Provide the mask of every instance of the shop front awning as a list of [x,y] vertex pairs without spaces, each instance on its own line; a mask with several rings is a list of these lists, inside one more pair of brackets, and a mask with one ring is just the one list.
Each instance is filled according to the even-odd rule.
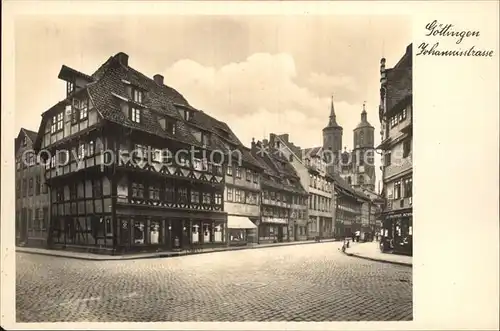
[[231,229],[254,229],[258,227],[247,217],[239,216],[233,216],[229,215],[227,216],[228,220],[228,228]]

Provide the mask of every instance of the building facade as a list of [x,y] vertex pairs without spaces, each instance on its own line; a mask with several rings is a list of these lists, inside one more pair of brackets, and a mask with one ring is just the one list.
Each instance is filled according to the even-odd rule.
[[16,242],[17,245],[38,246],[44,246],[46,243],[49,217],[48,188],[45,182],[44,169],[37,161],[37,156],[32,149],[38,133],[22,128],[14,142],[15,144],[15,158],[16,162],[15,179],[15,214],[16,220],[15,224]]
[[279,135],[271,134],[271,139],[276,141],[281,152],[289,161],[294,168],[300,179],[301,184],[308,194],[307,209],[307,228],[300,234],[308,239],[312,239],[317,237],[326,238],[333,238],[335,231],[335,210],[333,207],[333,179],[327,172],[328,165],[324,156],[322,147],[310,148],[302,149],[294,144],[289,139],[289,134],[283,134]]
[[414,111],[412,105],[412,44],[407,47],[405,54],[393,68],[385,68],[386,60],[382,58],[380,67],[381,77],[381,99],[380,104],[381,144],[377,147],[383,151],[383,191],[386,201],[382,215],[384,238],[391,243],[387,245],[397,251],[412,254],[412,234],[413,224],[412,205],[412,122]]
[[[342,178],[338,173],[333,173],[334,183],[334,197],[335,219],[335,237],[339,239],[352,237],[358,231],[362,232],[362,231],[367,229],[368,220],[366,218],[368,216],[366,208],[369,203],[369,198],[362,193],[357,191]],[[365,215],[365,220],[363,222],[363,214]],[[363,205],[365,207],[364,214],[363,211]]]
[[128,54],[119,53],[110,58],[92,74],[88,75],[66,66],[61,67],[59,78],[67,82],[66,97],[43,114],[34,149],[47,161],[45,175],[49,191],[50,224],[47,242],[53,247],[81,247],[89,251],[112,253],[228,245],[229,239],[227,214],[224,210],[225,180],[228,165],[252,168],[253,159],[227,125],[192,107],[180,93],[164,84],[161,74],[150,78],[129,66]]
[[272,242],[280,242],[301,240],[305,237],[303,231],[304,227],[307,223],[307,193],[301,185],[300,178],[290,164],[287,158],[280,152],[281,147],[273,135],[272,135],[270,140],[265,139],[262,141],[252,141],[252,155],[261,163],[263,170],[261,184],[261,219],[258,227],[259,239],[259,243]]
[[228,214],[229,242],[232,245],[245,245],[248,243],[258,243],[258,238],[257,225],[259,224],[261,211],[261,176],[263,169],[251,154],[251,150],[245,148],[241,151],[245,153],[246,159],[251,159],[253,162],[247,162],[243,165],[233,164],[227,166],[225,177],[225,198],[224,209]]

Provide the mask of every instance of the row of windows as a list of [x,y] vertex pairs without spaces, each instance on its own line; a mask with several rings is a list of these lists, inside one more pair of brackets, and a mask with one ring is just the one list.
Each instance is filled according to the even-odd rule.
[[412,197],[412,178],[408,178],[400,180],[399,180],[394,183],[394,199],[406,198],[407,197]]
[[[80,198],[84,198],[85,194],[83,187],[77,183],[74,183],[69,186],[68,194],[65,194],[64,187],[60,187],[56,188],[55,193],[55,202],[61,202],[71,200],[75,200]],[[92,197],[97,198],[102,197],[103,193],[102,183],[101,180],[92,180],[90,183],[91,187]]]
[[148,186],[141,183],[132,183],[131,188],[130,197],[142,199],[161,200],[168,202],[172,202],[198,204],[212,204],[214,203],[218,205],[222,204],[222,194],[217,192],[202,192],[197,190],[180,187],[176,188],[172,186],[167,186],[162,188],[158,185],[150,185]]
[[326,179],[316,176],[315,176],[311,174],[310,177],[310,185],[314,188],[316,188],[322,190],[326,192],[331,192],[332,188],[332,184],[326,181]]
[[191,168],[198,171],[204,171],[215,174],[221,176],[222,174],[222,170],[221,165],[214,163],[209,162],[207,159],[200,159],[196,158],[190,159],[190,157],[186,155],[182,154],[176,155],[175,158],[173,153],[167,149],[159,150],[161,149],[151,148],[147,146],[136,144],[135,147],[134,157],[141,159],[145,159],[150,160],[154,162],[162,162],[168,164],[172,163],[174,161],[178,162],[178,165],[184,167]]
[[244,203],[248,204],[257,205],[259,204],[259,197],[258,193],[254,192],[246,191],[240,189],[234,188],[227,188],[227,201],[229,202]]
[[407,116],[407,110],[405,109],[404,109],[397,114],[393,115],[390,119],[390,127],[392,128],[396,126],[405,120]]
[[47,185],[41,182],[41,175],[38,175],[34,178],[25,179],[21,180],[17,180],[16,187],[16,198],[36,195],[37,196],[41,194],[46,194],[48,191]]
[[233,168],[230,164],[226,170],[226,174],[229,176],[233,176],[233,173],[235,178],[241,179],[243,170],[245,170],[245,177],[246,181],[256,183],[258,183],[259,174],[249,169],[244,169],[235,165],[234,170],[233,172]]
[[263,199],[267,200],[276,201],[280,202],[280,201],[292,204],[296,204],[301,205],[305,203],[305,198],[297,195],[294,195],[288,194],[272,191],[263,190],[262,195]]
[[58,151],[57,155],[52,155],[50,161],[45,164],[46,169],[55,168],[57,165],[66,164],[77,159],[80,160],[93,156],[97,154],[101,151],[101,145],[97,144],[93,141],[85,142],[80,143],[76,149],[77,156],[74,155],[75,150]]
[[331,210],[331,198],[324,197],[313,194],[310,194],[309,201],[309,209],[327,212]]

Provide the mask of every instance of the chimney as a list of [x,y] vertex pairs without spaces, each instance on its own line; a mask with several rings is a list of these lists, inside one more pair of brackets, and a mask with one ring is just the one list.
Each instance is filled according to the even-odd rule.
[[164,77],[161,75],[159,74],[157,74],[153,76],[153,78],[156,84],[160,85],[161,86],[162,86],[164,81]]
[[252,137],[251,146],[251,148],[252,152],[256,152],[256,145],[254,137]]
[[126,54],[122,52],[118,52],[115,57],[118,59],[119,63],[120,63],[125,66],[128,67],[128,60],[129,56]]
[[288,143],[289,141],[289,134],[282,134],[279,136],[284,142]]

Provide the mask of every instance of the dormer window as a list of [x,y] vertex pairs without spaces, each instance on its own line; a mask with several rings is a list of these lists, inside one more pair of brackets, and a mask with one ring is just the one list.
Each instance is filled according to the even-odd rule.
[[202,143],[204,146],[208,146],[209,145],[210,135],[209,133],[202,132],[201,139],[202,139]]
[[27,137],[25,136],[23,137],[22,146],[27,146]]
[[169,133],[173,135],[177,134],[176,133],[176,125],[174,121],[167,121],[165,130]]
[[133,88],[132,89],[132,100],[137,103],[141,104],[143,99],[143,92],[137,89]]
[[141,109],[134,107],[130,107],[130,118],[133,122],[140,123],[141,123]]
[[74,93],[75,87],[75,86],[74,82],[70,81],[67,81],[67,96],[69,96],[73,91]]
[[186,121],[189,121],[191,119],[192,115],[190,110],[184,109],[183,112],[183,116]]

